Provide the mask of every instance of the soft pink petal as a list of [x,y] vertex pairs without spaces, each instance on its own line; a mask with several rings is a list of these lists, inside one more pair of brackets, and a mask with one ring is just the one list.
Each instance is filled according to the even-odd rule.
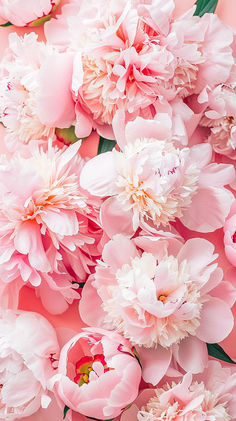
[[14,243],[17,251],[23,254],[28,254],[30,263],[34,268],[43,272],[48,272],[50,269],[50,265],[48,260],[43,246],[42,241],[39,225],[34,222],[29,221],[22,224],[20,226],[15,237]]
[[208,186],[213,187],[220,187],[229,184],[234,180],[235,176],[235,172],[234,167],[233,165],[212,163],[205,168],[203,170],[200,175],[199,183],[203,188]]
[[124,210],[121,203],[115,198],[111,197],[104,201],[101,207],[100,213],[101,223],[103,228],[107,235],[111,238],[115,235],[119,233],[130,237],[134,234],[133,223],[132,225],[133,211],[131,210]]
[[225,339],[229,335],[233,328],[234,324],[234,318],[232,313],[228,305],[223,300],[216,298],[212,297],[202,305],[201,314],[200,325],[196,331],[197,337],[203,341],[210,343],[217,343]]
[[219,228],[223,226],[226,218],[230,210],[231,205],[234,199],[233,194],[229,191],[225,189],[215,188],[199,188],[197,194],[193,196],[192,202],[190,206],[187,210],[183,211],[183,216],[181,219],[182,223],[188,228],[200,232],[212,232]]
[[137,351],[140,357],[142,368],[142,376],[145,382],[155,385],[160,381],[165,374],[169,366],[171,360],[172,354],[170,350],[158,346],[156,349],[152,348],[137,347]]
[[75,106],[70,88],[71,86],[73,58],[73,54],[69,53],[54,53],[48,57],[41,67],[39,74],[38,112],[40,121],[47,126],[52,127],[66,128],[71,126],[75,119]]
[[176,348],[175,356],[179,364],[186,372],[197,373],[202,372],[206,366],[208,361],[208,357],[206,344],[198,339],[197,337],[190,336],[182,341]]
[[114,236],[112,240],[107,243],[104,247],[102,255],[104,261],[115,271],[121,268],[125,264],[130,264],[131,260],[138,256],[137,250],[133,242],[124,236],[119,234]]
[[89,191],[92,195],[103,197],[115,194],[117,190],[116,184],[115,183],[117,176],[114,159],[114,156],[112,152],[107,152],[96,156],[86,163],[81,173],[80,180],[81,187]]
[[76,214],[73,210],[65,210],[61,209],[57,212],[53,210],[47,209],[41,216],[42,221],[47,225],[48,229],[57,234],[63,236],[68,236],[77,234],[79,229],[79,226]]
[[94,279],[91,276],[86,282],[84,288],[83,286],[82,295],[79,304],[79,312],[80,316],[84,323],[90,326],[102,326],[103,318],[104,320],[105,313],[102,308],[102,301],[99,296],[97,292],[96,288],[93,287],[92,283]]
[[214,255],[214,245],[206,239],[200,238],[193,238],[186,241],[186,242],[181,249],[178,255],[178,261],[181,262],[185,260],[187,261],[190,267],[191,274],[200,274],[202,270],[216,259],[217,255]]

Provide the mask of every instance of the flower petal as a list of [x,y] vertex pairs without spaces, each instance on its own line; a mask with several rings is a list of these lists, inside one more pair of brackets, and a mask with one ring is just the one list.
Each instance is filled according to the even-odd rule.
[[124,210],[121,203],[115,198],[111,197],[104,201],[101,206],[100,213],[101,223],[103,228],[107,235],[111,238],[117,234],[123,234],[130,237],[134,234],[134,231],[132,222],[133,216],[133,212],[131,209],[127,210]]
[[181,342],[176,348],[174,354],[178,363],[186,372],[190,372],[194,374],[202,372],[207,365],[208,360],[208,356],[206,344],[198,339],[198,338],[193,336],[189,336],[189,337],[181,341]]
[[81,187],[88,191],[92,194],[96,196],[104,197],[112,195],[116,193],[117,189],[115,182],[117,178],[117,174],[114,160],[112,152],[105,152],[105,153],[98,155],[87,162],[83,168],[81,173],[80,180]]
[[233,328],[234,324],[234,320],[233,315],[228,305],[223,300],[216,298],[211,297],[208,301],[204,303],[201,312],[200,326],[198,328],[196,332],[197,337],[203,341],[210,343],[217,343],[225,339],[229,335]]
[[145,382],[150,383],[154,385],[157,385],[159,381],[163,378],[168,368],[171,361],[172,354],[170,350],[162,347],[158,345],[156,349],[140,347],[136,347],[138,353],[140,357],[140,361],[142,366],[142,376]]

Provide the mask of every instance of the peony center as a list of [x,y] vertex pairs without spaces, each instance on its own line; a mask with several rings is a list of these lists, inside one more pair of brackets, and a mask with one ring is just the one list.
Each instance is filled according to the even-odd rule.
[[90,381],[95,380],[101,375],[113,369],[113,368],[108,367],[103,354],[97,354],[94,356],[87,356],[83,357],[78,361],[76,363],[76,375],[74,378],[74,382],[80,387],[85,384],[88,384]]

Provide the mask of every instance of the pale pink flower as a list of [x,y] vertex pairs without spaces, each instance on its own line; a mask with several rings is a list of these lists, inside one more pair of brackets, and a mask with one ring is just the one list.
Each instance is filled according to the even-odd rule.
[[224,240],[225,252],[226,256],[230,263],[234,266],[236,266],[236,202],[234,202],[232,206],[229,214],[226,220],[224,227]]
[[189,373],[184,376],[182,380],[177,383],[173,382],[166,383],[155,389],[147,389],[142,391],[131,407],[122,413],[121,421],[168,421],[194,421],[236,421],[236,373],[232,374],[230,368],[223,368],[219,362],[215,361],[209,361],[208,366],[202,375],[193,376]]
[[88,417],[103,419],[110,419],[117,416],[137,397],[141,378],[141,369],[138,361],[130,347],[129,342],[116,333],[96,328],[90,328],[75,336],[62,348],[60,356],[58,370],[59,374],[54,377],[51,381],[53,386],[55,383],[55,391],[61,399],[70,409]]
[[9,22],[17,26],[37,26],[44,23],[50,19],[52,13],[60,2],[60,0],[23,0],[0,0],[0,14],[1,22]]
[[0,319],[0,417],[1,421],[11,421],[29,416],[37,411],[41,407],[46,408],[50,403],[51,399],[48,395],[47,388],[48,381],[55,373],[54,371],[57,367],[57,362],[59,354],[59,347],[56,334],[53,328],[47,320],[39,314],[29,312],[5,310],[1,312]]
[[213,91],[209,93],[208,106],[200,123],[201,125],[210,129],[210,131],[207,140],[212,146],[215,152],[224,155],[232,159],[236,160],[236,65],[234,65],[229,79],[223,84],[217,86]]
[[101,222],[106,233],[111,237],[115,234],[121,232],[127,235],[132,235],[139,226],[143,227],[153,223],[155,227],[166,226],[177,218],[188,228],[201,232],[210,232],[222,227],[227,216],[234,198],[233,194],[223,186],[234,180],[234,169],[231,165],[211,163],[212,150],[210,144],[201,144],[188,148],[178,147],[172,142],[173,138],[172,120],[168,114],[157,114],[154,120],[146,120],[139,117],[126,125],[124,133],[121,128],[122,124],[118,112],[113,125],[120,151],[115,150],[98,155],[86,163],[81,173],[81,186],[96,196],[107,198],[101,206]]
[[[214,262],[217,256],[214,252],[214,247],[208,240],[197,238],[188,240],[184,245],[173,236],[139,236],[132,241],[121,235],[116,236],[103,248],[102,261],[95,267],[95,272],[88,280],[84,286],[79,306],[80,315],[83,321],[91,326],[95,324],[101,327],[114,330],[120,333],[132,343],[140,354],[144,380],[157,383],[156,379],[164,374],[168,367],[172,355],[185,371],[201,372],[207,359],[207,350],[204,342],[213,343],[221,341],[231,332],[234,322],[233,315],[230,309],[235,301],[236,297],[236,291],[229,282],[222,281],[223,272]],[[158,362],[158,358],[164,361],[155,371],[149,365]],[[141,254],[138,248],[144,250]]]
[[139,115],[150,119],[155,115],[156,99],[161,98],[170,101],[177,96],[185,97],[193,93],[199,94],[206,85],[213,87],[227,79],[233,63],[231,45],[233,38],[232,33],[214,14],[206,14],[202,19],[193,16],[194,8],[190,9],[186,14],[173,21],[174,0],[164,1],[160,0],[144,1],[100,1],[92,0],[88,11],[86,0],[66,5],[61,16],[47,25],[46,30],[47,39],[54,44],[77,51],[74,66],[72,88],[77,104],[76,108],[77,120],[77,135],[82,137],[89,134],[93,126],[100,131],[107,130],[106,126],[111,124],[117,109],[124,109],[129,119]]
[[[35,140],[39,142],[47,142],[49,137],[55,137],[55,127],[68,127],[71,125],[75,117],[74,110],[74,104],[70,92],[70,88],[72,73],[70,69],[72,64],[72,57],[70,53],[60,54],[52,47],[43,43],[37,41],[37,35],[33,33],[26,35],[22,38],[13,33],[9,37],[9,47],[0,66],[1,68],[0,95],[0,120],[6,128],[6,136],[5,143],[9,150],[13,151],[21,149],[31,141]],[[49,92],[46,84],[54,85],[56,77],[58,88],[57,95],[52,95],[48,101]],[[47,73],[47,83],[44,75],[45,71],[52,62],[54,63],[54,75]],[[48,111],[48,107],[50,107],[52,125],[48,125],[46,120]],[[58,69],[57,73],[55,70],[56,65]],[[58,121],[59,117],[61,126]]]
[[[101,236],[101,230],[97,223],[97,217],[99,202],[84,193],[79,184],[79,176],[84,163],[78,152],[81,143],[77,142],[70,147],[59,150],[50,145],[45,153],[42,148],[32,148],[31,157],[25,158],[17,154],[8,161],[2,155],[0,170],[0,189],[1,193],[0,208],[1,233],[0,244],[1,256],[0,260],[1,294],[2,301],[8,298],[17,300],[17,290],[26,282],[36,288],[45,306],[53,313],[63,312],[74,299],[79,297],[72,282],[78,282],[85,279],[94,263],[93,256],[100,256],[97,246]],[[15,289],[15,294],[11,293],[11,288]]]

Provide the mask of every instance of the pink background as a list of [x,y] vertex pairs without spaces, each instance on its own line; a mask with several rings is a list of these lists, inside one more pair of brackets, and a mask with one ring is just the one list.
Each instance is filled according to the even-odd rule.
[[[40,300],[36,298],[34,291],[27,287],[26,287],[21,291],[20,302],[20,308],[25,310],[36,311],[44,315],[52,323],[55,328],[64,327],[68,327],[76,331],[79,331],[82,325],[81,321],[78,314],[78,302],[74,302],[70,307],[63,315],[53,316],[46,312],[41,304]],[[236,31],[236,23],[235,18],[236,8],[236,4],[235,0],[219,0],[217,8],[217,13],[222,20],[227,24],[232,26]],[[219,263],[225,271],[226,276],[230,265],[225,257],[223,246],[223,240],[222,229],[215,232],[216,233],[205,235],[198,235],[206,238],[215,244],[216,250],[219,254]],[[31,29],[18,28],[12,27],[0,28],[0,56],[2,56],[8,42],[8,34],[15,31],[20,35],[31,31]],[[225,350],[232,358],[236,360],[236,349],[235,345],[236,341],[236,323],[235,328],[231,334],[222,344]],[[96,153],[97,143],[96,134],[93,139],[86,143],[82,148],[83,155],[91,156]],[[175,0],[177,7],[175,12],[176,16],[180,14],[193,5],[196,0]],[[179,226],[180,232],[186,239],[196,235],[190,231],[183,228],[183,226]],[[0,127],[0,133],[1,151],[5,153],[2,137],[4,131],[2,127]],[[39,34],[39,38],[40,40],[44,39],[42,28],[39,28],[34,31]],[[236,305],[234,308],[234,315],[236,319]]]

